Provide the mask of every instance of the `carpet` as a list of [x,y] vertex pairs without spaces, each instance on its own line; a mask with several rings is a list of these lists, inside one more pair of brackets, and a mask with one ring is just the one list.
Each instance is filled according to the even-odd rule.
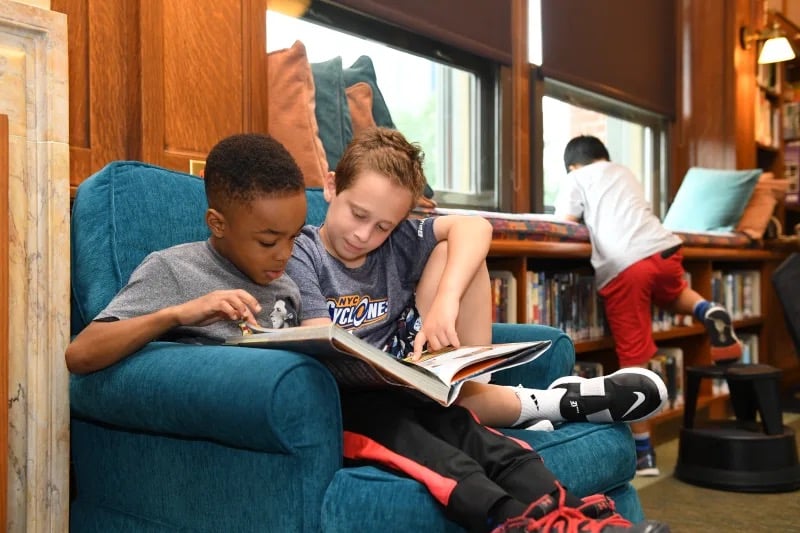
[[[738,531],[772,531],[779,532],[800,531],[800,491],[764,494],[723,491],[690,485],[675,478],[672,473],[677,459],[677,439],[656,447],[657,459],[662,474],[655,478],[638,478],[634,480],[646,517],[667,523],[674,533],[696,533]],[[799,449],[800,445],[800,416],[784,413],[784,424],[795,430]]]

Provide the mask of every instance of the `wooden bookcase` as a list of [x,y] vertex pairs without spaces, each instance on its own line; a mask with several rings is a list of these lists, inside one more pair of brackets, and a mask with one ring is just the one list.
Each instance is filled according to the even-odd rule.
[[[788,255],[786,251],[777,250],[683,247],[684,267],[691,275],[692,287],[708,299],[711,295],[712,273],[716,270],[751,270],[760,272],[760,316],[735,321],[736,332],[758,334],[759,362],[781,368],[784,372],[785,384],[794,383],[800,376],[800,364],[784,322],[783,314],[771,283],[772,273]],[[495,240],[490,248],[489,269],[511,270],[517,280],[517,302],[525,302],[527,298],[525,280],[527,270],[563,270],[588,269],[591,250],[589,243],[534,242]],[[709,343],[704,327],[696,322],[691,326],[676,326],[671,329],[654,333],[656,343],[680,347],[684,353],[684,367],[711,364]],[[618,368],[613,339],[608,336],[575,342],[576,359],[601,362],[607,374]],[[665,411],[653,418],[653,435],[658,442],[676,436],[682,420],[682,407]],[[727,395],[713,395],[710,381],[703,380],[697,416],[723,416],[728,410]],[[525,322],[524,309],[519,305],[517,322]]]

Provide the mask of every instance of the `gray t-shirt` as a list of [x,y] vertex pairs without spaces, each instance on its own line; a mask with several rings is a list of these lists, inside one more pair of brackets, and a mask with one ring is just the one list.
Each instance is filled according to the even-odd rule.
[[317,227],[306,226],[298,237],[286,272],[299,286],[303,305],[302,320],[329,317],[338,325],[353,332],[374,346],[385,349],[403,319],[408,308],[414,306],[415,289],[427,261],[437,241],[433,231],[433,218],[419,220],[407,220],[400,224],[380,247],[369,254],[363,265],[349,269],[326,251]]
[[[94,320],[126,319],[152,313],[163,308],[184,303],[217,290],[244,289],[260,302],[263,310],[255,317],[261,326],[281,328],[299,325],[300,302],[298,286],[285,274],[267,285],[256,284],[213,248],[208,240],[183,244],[149,254],[134,271],[126,285]],[[230,336],[241,335],[241,331],[236,321],[223,320],[206,326],[177,327],[161,339],[200,343],[219,342]]]

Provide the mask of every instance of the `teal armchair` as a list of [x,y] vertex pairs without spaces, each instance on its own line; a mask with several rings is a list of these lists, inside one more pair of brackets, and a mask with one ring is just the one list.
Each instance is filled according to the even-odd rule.
[[[115,365],[93,374],[71,377],[71,453],[74,479],[71,509],[71,532],[162,532],[171,531],[244,532],[312,532],[393,531],[459,532],[463,530],[448,520],[420,483],[374,467],[345,468],[342,464],[342,430],[337,385],[327,370],[311,357],[286,351],[154,342]],[[72,334],[78,333],[107,304],[148,252],[208,237],[203,214],[207,208],[201,179],[138,162],[115,162],[86,180],[78,189],[71,220],[72,280]],[[551,470],[578,496],[604,492],[615,500],[620,512],[633,521],[643,518],[638,498],[630,482],[636,470],[633,440],[626,425],[564,424],[552,432],[507,431],[536,447]],[[573,343],[559,330],[545,326],[494,324],[495,342],[548,338],[554,342],[550,351],[531,364],[494,375],[497,382],[543,388],[571,370],[575,358]],[[308,190],[309,222],[320,223],[326,207],[320,190]]]

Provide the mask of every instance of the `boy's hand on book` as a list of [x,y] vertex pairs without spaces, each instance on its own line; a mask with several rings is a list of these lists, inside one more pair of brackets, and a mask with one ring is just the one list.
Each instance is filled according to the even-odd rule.
[[419,361],[426,344],[429,351],[434,352],[441,350],[449,346],[460,347],[460,342],[455,327],[455,322],[458,311],[458,305],[449,305],[441,303],[440,299],[434,302],[422,323],[422,328],[417,334],[414,341],[414,350],[411,357],[411,361]]
[[175,307],[177,320],[181,326],[205,326],[223,320],[231,320],[239,322],[247,322],[256,324],[255,314],[261,311],[261,307],[257,300],[248,292],[240,289],[215,291]]

